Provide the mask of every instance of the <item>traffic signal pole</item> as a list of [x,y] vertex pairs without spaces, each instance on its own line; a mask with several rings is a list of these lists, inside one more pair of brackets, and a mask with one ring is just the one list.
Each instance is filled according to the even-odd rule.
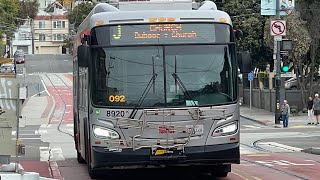
[[[275,80],[276,88],[276,98],[275,115],[275,124],[280,124],[279,118],[281,114],[280,113],[281,104],[280,101],[280,89],[281,83],[280,85],[281,79],[281,69],[280,50],[280,41],[277,41],[276,46],[276,66],[276,82]],[[276,19],[279,20],[280,20],[280,0],[276,0]]]

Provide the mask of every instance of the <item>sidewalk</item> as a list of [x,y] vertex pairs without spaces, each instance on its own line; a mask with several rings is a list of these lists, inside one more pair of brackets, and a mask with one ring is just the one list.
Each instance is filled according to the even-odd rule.
[[[279,123],[281,124],[275,124],[275,113],[271,112],[265,110],[252,107],[251,111],[250,113],[250,108],[247,106],[240,106],[240,116],[251,120],[264,125],[274,127],[282,127],[282,122]],[[301,113],[297,116],[289,116],[289,128],[309,127],[315,127],[315,125],[307,125],[308,121],[308,118],[307,113]]]
[[20,126],[33,125],[37,125],[48,124],[55,107],[55,103],[53,97],[51,96],[44,96],[40,97],[36,96],[34,97],[30,97],[23,103],[21,114],[22,118],[20,121]]

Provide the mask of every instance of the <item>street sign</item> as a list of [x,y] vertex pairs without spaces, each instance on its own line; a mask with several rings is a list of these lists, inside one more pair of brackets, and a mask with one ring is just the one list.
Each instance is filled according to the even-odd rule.
[[252,70],[249,74],[248,72],[248,79],[249,81],[253,81],[254,77],[254,74]]
[[270,32],[271,36],[285,36],[286,34],[286,21],[282,20],[273,20],[272,22],[271,20],[270,28]]

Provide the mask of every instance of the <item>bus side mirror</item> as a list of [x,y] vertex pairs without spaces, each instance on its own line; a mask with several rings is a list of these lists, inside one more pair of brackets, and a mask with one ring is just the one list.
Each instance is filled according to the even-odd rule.
[[241,73],[250,73],[252,70],[252,61],[251,56],[249,52],[240,52],[242,53],[238,53],[238,61],[240,72]]
[[238,29],[234,29],[233,31],[236,39],[239,40],[242,38],[243,34],[242,30]]
[[88,60],[90,57],[90,47],[85,45],[80,45],[77,50],[77,55],[78,63],[79,67],[88,67]]

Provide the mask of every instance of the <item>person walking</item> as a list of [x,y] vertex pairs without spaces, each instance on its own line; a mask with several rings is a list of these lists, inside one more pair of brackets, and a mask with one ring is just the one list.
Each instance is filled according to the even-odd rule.
[[316,121],[317,121],[316,125],[319,125],[320,119],[320,103],[319,94],[315,94],[315,98],[313,102],[313,106],[314,116],[316,117]]
[[281,114],[283,123],[283,127],[286,128],[288,127],[288,120],[290,113],[290,107],[287,101],[288,100],[284,100],[284,102],[281,107]]
[[307,105],[308,117],[308,125],[313,124],[315,124],[311,121],[313,121],[313,112],[314,114],[313,109],[313,100],[311,96],[310,95],[309,100]]

